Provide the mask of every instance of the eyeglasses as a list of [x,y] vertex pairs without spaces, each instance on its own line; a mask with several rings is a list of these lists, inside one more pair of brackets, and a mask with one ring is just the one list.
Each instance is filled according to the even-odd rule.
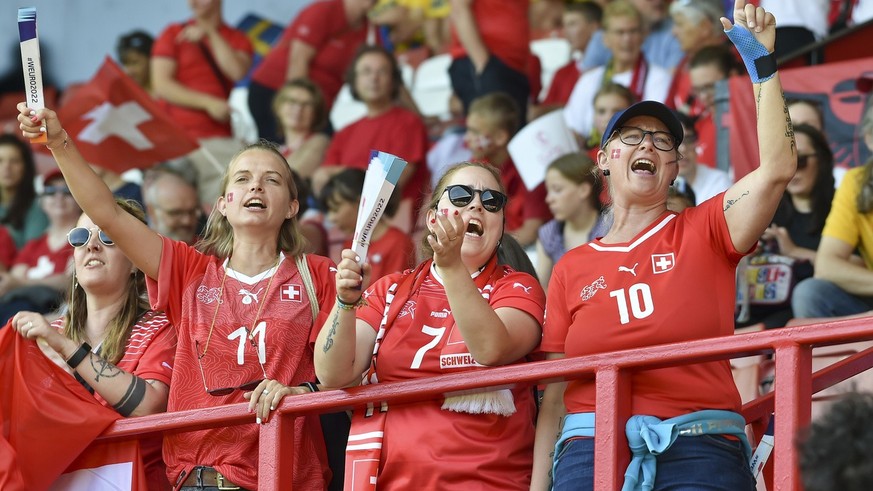
[[617,131],[621,142],[627,145],[639,145],[644,139],[646,135],[651,135],[653,143],[656,149],[663,151],[669,151],[676,148],[676,138],[670,133],[662,131],[647,131],[636,127],[626,126],[618,129]]
[[315,102],[313,101],[297,99],[290,97],[280,97],[280,102],[303,107],[306,108],[315,107]]
[[798,155],[797,160],[797,170],[802,170],[806,168],[809,164],[809,160],[816,157],[816,154],[809,154],[805,155]]
[[198,218],[201,212],[199,208],[195,208],[187,209],[183,208],[173,209],[169,209],[156,207],[156,209],[173,219],[190,218]]
[[[91,240],[92,234],[92,230],[84,227],[75,227],[67,235],[68,243],[75,248],[81,247],[87,244]],[[94,229],[98,231],[98,237],[101,243],[106,246],[114,246],[115,244],[113,240],[100,229]]]
[[448,192],[448,197],[453,206],[462,207],[469,205],[473,200],[475,194],[479,194],[482,205],[485,210],[489,212],[496,213],[503,209],[507,201],[506,195],[498,191],[489,189],[477,190],[465,185],[455,184],[457,185],[450,185],[445,188],[444,193]]
[[72,194],[68,187],[64,186],[48,186],[43,188],[42,196],[48,196],[60,194],[61,195],[71,196]]
[[206,353],[200,351],[199,342],[195,340],[195,346],[197,350],[197,359],[199,368],[205,391],[212,396],[223,396],[228,395],[237,390],[248,391],[254,390],[263,380],[267,378],[266,371],[260,355],[260,351],[255,343],[253,338],[250,343],[258,352],[257,359],[262,372],[263,378],[244,383],[238,386],[209,389],[206,381],[204,368],[201,361]]

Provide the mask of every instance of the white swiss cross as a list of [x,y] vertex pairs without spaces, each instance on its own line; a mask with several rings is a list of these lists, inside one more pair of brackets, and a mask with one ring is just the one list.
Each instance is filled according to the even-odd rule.
[[674,253],[669,253],[667,254],[654,254],[651,256],[653,269],[654,274],[658,274],[666,272],[671,270],[675,265],[675,260]]
[[83,119],[92,121],[76,136],[80,140],[96,145],[111,136],[117,136],[139,151],[152,149],[155,145],[138,129],[139,125],[152,119],[151,114],[135,102],[129,101],[116,107],[107,101],[96,107],[84,115]]
[[280,300],[285,301],[302,302],[302,291],[300,285],[294,284],[286,284],[281,287],[280,294]]

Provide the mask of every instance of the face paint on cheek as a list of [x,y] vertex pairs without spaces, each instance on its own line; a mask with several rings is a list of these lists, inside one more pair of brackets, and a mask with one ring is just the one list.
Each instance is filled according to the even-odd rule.
[[227,193],[226,198],[227,202],[233,202],[234,194],[233,192],[229,192],[231,193]]
[[611,151],[610,158],[612,159],[616,159],[620,158],[621,152],[621,150],[617,148]]

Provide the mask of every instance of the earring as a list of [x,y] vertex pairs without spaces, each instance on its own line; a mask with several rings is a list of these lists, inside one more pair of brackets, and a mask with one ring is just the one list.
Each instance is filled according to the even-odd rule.
[[675,184],[676,180],[674,179],[673,179],[670,184],[670,186],[673,186]]
[[610,176],[610,171],[609,169],[605,169],[602,171],[602,175],[605,176]]

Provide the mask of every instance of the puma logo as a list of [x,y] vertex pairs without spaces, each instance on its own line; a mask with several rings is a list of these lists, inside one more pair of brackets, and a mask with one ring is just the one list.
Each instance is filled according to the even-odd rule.
[[531,290],[532,286],[526,286],[518,282],[516,282],[513,284],[513,288],[522,288],[526,293],[530,293],[530,288]]
[[635,263],[633,267],[632,268],[628,268],[624,266],[619,266],[618,268],[618,272],[626,272],[630,273],[635,277],[637,276],[635,272],[635,270],[639,263]]

